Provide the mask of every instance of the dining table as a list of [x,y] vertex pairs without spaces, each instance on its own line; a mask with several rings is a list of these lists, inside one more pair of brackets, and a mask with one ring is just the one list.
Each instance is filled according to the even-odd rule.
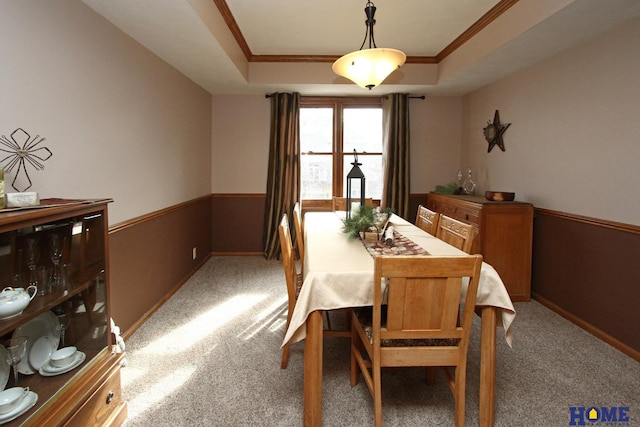
[[[394,236],[394,241],[390,246],[370,243],[350,236],[343,231],[344,212],[307,212],[304,217],[304,275],[303,282],[283,343],[294,343],[304,339],[304,426],[322,426],[323,315],[323,311],[373,305],[373,256],[380,253],[422,255],[466,255],[462,251],[431,235],[394,213],[388,218],[387,229],[389,237]],[[496,270],[483,261],[476,300],[476,310],[481,316],[480,380],[479,399],[479,426],[492,426],[494,422],[496,355],[496,327],[503,327],[506,343],[511,347],[513,336],[512,325],[516,312],[505,286]]]

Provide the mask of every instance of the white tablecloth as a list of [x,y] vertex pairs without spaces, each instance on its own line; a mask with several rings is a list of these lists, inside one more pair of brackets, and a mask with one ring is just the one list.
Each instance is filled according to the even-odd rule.
[[[329,212],[316,213],[311,211],[304,216],[305,244],[305,277],[283,344],[289,342],[293,343],[304,339],[306,335],[305,321],[310,313],[317,310],[324,310],[373,305],[373,259],[360,240],[351,238],[342,232],[342,223],[339,213]],[[511,325],[516,313],[507,291],[496,270],[489,264],[483,262],[476,301],[477,306],[494,306],[498,308],[498,325],[504,328],[506,341],[511,347],[512,339]],[[464,255],[465,253],[425,232],[397,215],[394,215],[389,219],[395,230],[421,246],[432,255]]]

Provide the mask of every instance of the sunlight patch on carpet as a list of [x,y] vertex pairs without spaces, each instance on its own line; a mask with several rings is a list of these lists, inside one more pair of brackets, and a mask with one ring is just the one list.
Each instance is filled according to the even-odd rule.
[[284,297],[277,300],[258,313],[255,321],[237,336],[245,340],[249,340],[262,330],[266,328],[271,331],[279,329],[282,325],[287,323],[281,318],[284,312],[285,320],[288,307],[288,298]]
[[190,348],[207,336],[211,334],[221,327],[232,321],[268,297],[264,294],[242,294],[233,297],[221,304],[202,314],[191,321],[179,327],[174,329],[169,333],[152,342],[148,345],[137,352],[140,353],[148,353],[160,355],[173,355],[177,353],[189,351]]
[[142,377],[147,374],[147,369],[141,369],[131,366],[127,366],[127,370],[121,370],[121,375],[122,387],[123,389],[134,383],[137,379]]
[[[170,374],[161,378],[142,393],[138,394],[128,401],[128,405],[136,408],[135,414],[141,414],[148,410],[153,408],[153,406],[174,394],[190,379],[196,370],[196,366],[190,365],[173,370]],[[130,419],[136,418],[129,415]]]

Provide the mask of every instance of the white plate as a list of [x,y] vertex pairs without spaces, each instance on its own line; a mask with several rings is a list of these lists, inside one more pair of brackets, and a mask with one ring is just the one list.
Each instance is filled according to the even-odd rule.
[[63,374],[69,372],[77,367],[85,360],[86,356],[85,352],[77,351],[72,362],[68,365],[64,367],[57,367],[52,365],[50,361],[47,362],[40,368],[39,373],[43,376],[54,376]]
[[48,311],[35,318],[19,326],[14,331],[13,337],[22,336],[27,336],[27,347],[25,355],[18,364],[18,372],[25,375],[30,375],[36,372],[30,365],[28,356],[34,343],[40,338],[44,336],[49,336],[57,343],[59,343],[60,333],[57,329],[59,323],[55,313]]
[[7,363],[7,359],[9,355],[7,351],[4,346],[0,345],[0,391],[4,389],[7,383],[11,370],[11,366]]
[[43,336],[36,340],[33,344],[29,353],[29,362],[32,368],[37,371],[49,360],[52,353],[57,350],[58,343],[51,337],[47,336]]
[[29,391],[20,404],[16,408],[9,412],[4,414],[0,414],[0,425],[11,421],[23,414],[35,405],[38,400],[38,394],[32,391]]

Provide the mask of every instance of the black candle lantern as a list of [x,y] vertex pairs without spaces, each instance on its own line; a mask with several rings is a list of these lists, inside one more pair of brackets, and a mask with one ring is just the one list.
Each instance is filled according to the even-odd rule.
[[358,162],[357,152],[354,148],[354,162],[352,163],[353,167],[347,175],[347,183],[346,206],[346,217],[349,218],[351,217],[353,195],[352,192],[355,189],[360,188],[359,194],[360,206],[363,206],[365,202],[365,177],[359,166],[362,164]]

